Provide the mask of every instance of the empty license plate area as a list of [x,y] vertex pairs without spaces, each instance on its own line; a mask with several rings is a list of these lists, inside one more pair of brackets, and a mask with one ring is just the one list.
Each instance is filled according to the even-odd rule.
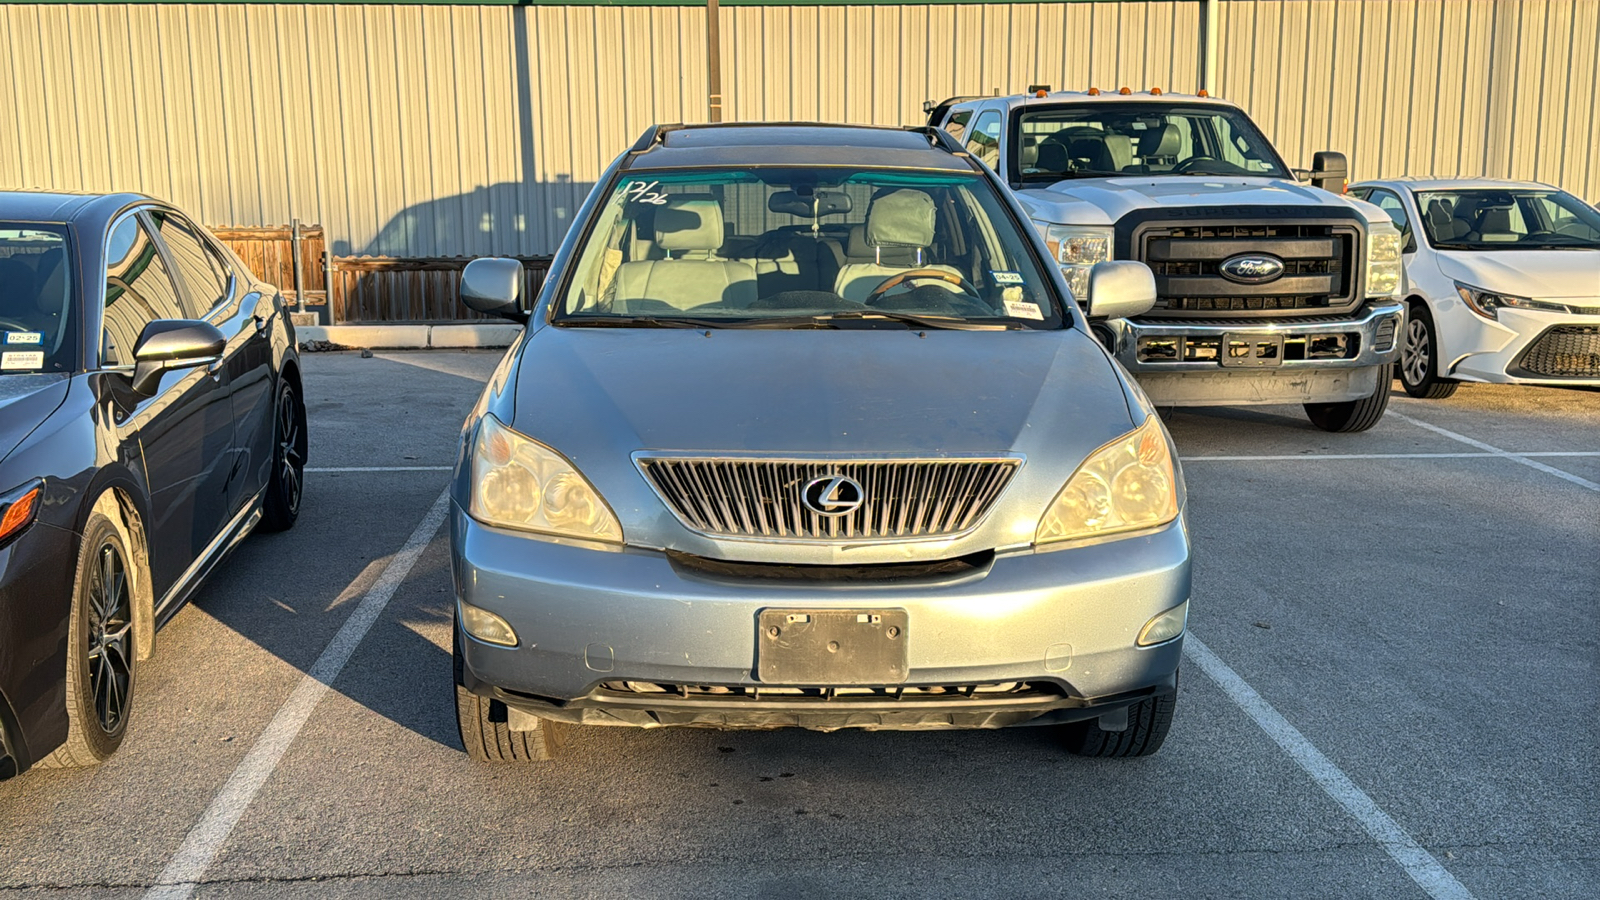
[[1284,340],[1282,334],[1250,333],[1227,333],[1223,338],[1219,360],[1223,367],[1267,367],[1280,365],[1284,357]]
[[903,683],[907,677],[907,611],[900,609],[856,609],[832,610],[767,609],[759,612],[757,639],[757,677],[762,683],[801,686],[833,686],[852,685],[885,686]]

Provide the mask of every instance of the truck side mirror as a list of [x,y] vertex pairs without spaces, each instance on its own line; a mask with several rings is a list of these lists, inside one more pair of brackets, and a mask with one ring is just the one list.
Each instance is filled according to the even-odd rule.
[[1348,181],[1348,163],[1344,154],[1336,151],[1318,151],[1313,156],[1313,169],[1309,174],[1309,180],[1313,186],[1337,194],[1344,194]]
[[1154,307],[1157,299],[1157,290],[1152,270],[1142,262],[1122,260],[1101,262],[1094,265],[1089,274],[1087,315],[1091,320],[1125,318],[1141,315]]
[[523,276],[523,266],[520,261],[506,258],[480,258],[469,262],[463,271],[460,286],[460,295],[463,303],[474,311],[526,323],[527,315],[521,308],[519,301]]

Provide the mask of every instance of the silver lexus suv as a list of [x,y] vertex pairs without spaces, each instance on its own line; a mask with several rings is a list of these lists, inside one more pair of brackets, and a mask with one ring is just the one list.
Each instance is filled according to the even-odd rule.
[[462,296],[470,307],[527,323],[464,426],[453,486],[452,545],[457,602],[454,659],[461,740],[475,760],[549,759],[568,725],[926,729],[1050,725],[1076,754],[1117,757],[1155,753],[1170,727],[1191,584],[1184,486],[1169,436],[1142,393],[1089,332],[1090,320],[1143,313],[1155,300],[1153,277],[1140,262],[1097,265],[1086,319],[1035,231],[995,176],[939,130],[746,124],[654,127],[611,165],[580,211],[536,300],[522,302],[520,262],[476,259],[463,274]]

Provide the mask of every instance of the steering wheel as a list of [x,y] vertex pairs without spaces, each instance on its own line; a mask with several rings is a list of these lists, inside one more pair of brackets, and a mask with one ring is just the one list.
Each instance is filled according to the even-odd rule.
[[954,285],[974,297],[981,297],[973,286],[958,274],[938,269],[920,268],[900,273],[888,279],[870,292],[863,301],[868,305],[891,290],[909,281],[923,279],[934,280]]
[[18,321],[13,319],[0,317],[0,329],[16,332],[33,332],[33,328]]
[[1176,165],[1172,171],[1176,173],[1185,174],[1191,172],[1201,164],[1219,162],[1214,157],[1204,156],[1193,156]]

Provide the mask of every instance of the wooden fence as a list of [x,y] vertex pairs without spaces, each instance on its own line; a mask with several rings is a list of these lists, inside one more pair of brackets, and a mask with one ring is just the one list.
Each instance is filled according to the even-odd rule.
[[[326,254],[325,231],[318,225],[300,226],[301,277],[307,310],[324,312],[323,320],[333,324],[365,322],[417,322],[479,320],[485,317],[463,306],[459,299],[460,272],[471,259],[463,257],[421,258],[333,257]],[[211,231],[232,249],[259,277],[279,287],[290,301],[294,302],[294,243],[290,226],[256,228],[214,227]],[[521,257],[525,268],[524,297],[537,296],[550,262],[550,257]]]

